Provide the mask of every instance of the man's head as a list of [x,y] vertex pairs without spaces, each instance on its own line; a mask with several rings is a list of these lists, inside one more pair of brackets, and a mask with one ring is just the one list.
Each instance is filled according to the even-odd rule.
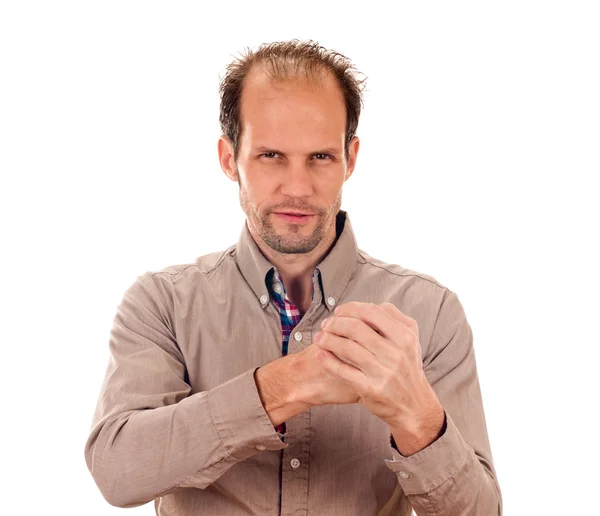
[[[356,78],[356,71],[347,58],[335,52],[326,50],[315,43],[292,41],[264,45],[231,64],[221,83],[221,107],[220,122],[223,133],[218,142],[219,158],[222,169],[230,179],[239,183],[241,205],[248,219],[249,230],[276,251],[282,253],[307,253],[313,250],[326,235],[335,230],[335,217],[341,206],[342,185],[354,171],[360,141],[355,135],[361,108],[364,82]],[[277,214],[282,212],[305,212],[313,215],[303,219],[293,219]]]

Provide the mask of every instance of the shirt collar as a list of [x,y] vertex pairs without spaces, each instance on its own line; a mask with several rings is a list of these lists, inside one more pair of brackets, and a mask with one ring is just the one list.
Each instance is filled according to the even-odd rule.
[[[336,216],[336,228],[337,240],[329,252],[316,267],[320,273],[324,302],[330,312],[337,306],[339,299],[356,268],[358,259],[358,250],[356,241],[349,217],[346,211],[340,209]],[[242,230],[234,251],[234,257],[242,274],[254,293],[262,308],[268,306],[271,294],[267,284],[267,275],[274,267],[272,263],[267,260],[254,240],[245,220]]]

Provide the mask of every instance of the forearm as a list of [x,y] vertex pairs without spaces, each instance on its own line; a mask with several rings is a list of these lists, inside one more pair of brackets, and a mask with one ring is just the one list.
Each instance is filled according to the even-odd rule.
[[446,427],[445,411],[441,405],[437,404],[434,408],[427,412],[422,421],[414,425],[414,428],[407,428],[407,425],[390,425],[390,430],[397,449],[403,456],[407,457],[415,454],[427,447],[437,440],[440,436],[444,434]]
[[310,404],[298,399],[296,386],[293,375],[294,357],[290,355],[271,362],[257,369],[255,373],[255,378],[257,389],[265,410],[273,425],[275,427],[288,420],[298,414],[310,408]]
[[112,505],[120,507],[136,507],[180,487],[205,488],[238,462],[256,453],[256,444],[264,444],[269,449],[281,449],[285,446],[270,426],[255,388],[252,369],[208,391],[196,393],[170,405],[144,410],[101,410],[97,412],[91,434],[85,446],[85,455],[89,470],[105,499]]
[[467,516],[502,516],[502,501],[495,473],[490,463],[476,453],[464,440],[450,416],[446,412],[446,424],[441,435],[426,447],[408,456],[404,456],[392,445],[393,461],[386,461],[387,465],[397,474],[398,480],[417,515],[428,515],[435,511],[441,515],[459,514]]
[[125,508],[139,506],[176,489],[187,487],[204,489],[237,463],[263,450],[280,450],[287,446],[275,431],[259,397],[254,376],[254,367],[210,389],[190,395],[192,388],[186,377],[186,361],[169,322],[169,315],[175,308],[166,309],[170,295],[163,297],[163,290],[170,288],[170,278],[156,279],[154,273],[148,272],[139,276],[126,291],[116,313],[109,341],[111,358],[96,407],[89,436],[85,444],[85,457],[88,468],[105,499],[112,505]]
[[96,424],[86,444],[85,457],[90,471],[104,498],[112,505],[119,507],[133,507],[146,503],[170,488],[189,475],[200,471],[214,461],[211,455],[219,453],[215,446],[219,440],[210,420],[206,417],[209,413],[207,393],[198,393],[175,404],[150,410],[139,410],[119,414],[101,424]]
[[[472,331],[457,295],[449,290],[442,302],[435,327],[423,358],[424,372],[441,405],[445,409],[446,425],[441,435],[428,444],[423,442],[414,443],[411,437],[412,431],[408,435],[408,444],[401,442],[406,434],[390,425],[396,444],[391,443],[392,460],[386,460],[386,465],[397,474],[398,481],[417,514],[437,514],[441,515],[460,514],[466,516],[503,516],[502,494],[494,466],[486,424],[474,353]],[[405,457],[399,450],[409,451]]]

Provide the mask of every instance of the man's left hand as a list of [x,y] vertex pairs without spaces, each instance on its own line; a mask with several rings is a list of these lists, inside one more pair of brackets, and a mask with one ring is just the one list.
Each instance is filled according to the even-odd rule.
[[316,355],[328,371],[355,388],[360,397],[359,403],[363,404],[369,411],[389,424],[391,428],[402,429],[409,435],[417,435],[423,427],[443,413],[443,409],[423,370],[418,324],[414,319],[404,314],[389,302],[380,304],[357,302],[349,302],[337,307],[335,314],[327,319],[319,340],[313,343],[324,351]]

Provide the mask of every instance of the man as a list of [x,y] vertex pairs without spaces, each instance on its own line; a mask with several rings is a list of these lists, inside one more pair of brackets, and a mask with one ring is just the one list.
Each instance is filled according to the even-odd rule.
[[348,213],[340,209],[342,186],[354,171],[360,142],[355,133],[360,112],[361,86],[348,59],[310,42],[294,41],[264,45],[231,65],[221,85],[221,137],[218,142],[219,163],[228,178],[239,183],[240,202],[247,218],[236,246],[200,257],[194,263],[175,265],[139,276],[125,294],[116,315],[110,338],[111,356],[85,451],[88,468],[107,502],[118,507],[135,507],[153,500],[157,515],[227,514],[409,515],[413,507],[418,515],[501,515],[501,493],[493,465],[476,368],[471,329],[457,295],[432,277],[378,260],[357,248]]

